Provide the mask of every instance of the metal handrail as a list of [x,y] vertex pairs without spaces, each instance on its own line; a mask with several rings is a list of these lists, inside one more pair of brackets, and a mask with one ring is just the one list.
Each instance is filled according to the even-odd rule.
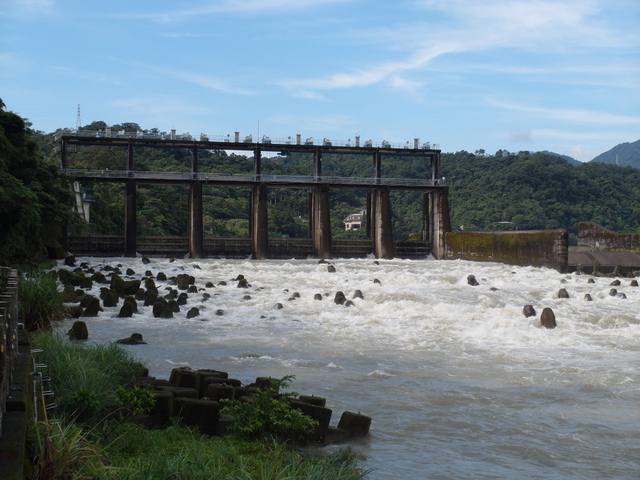
[[444,179],[377,178],[373,177],[347,177],[325,176],[241,174],[186,172],[163,172],[120,170],[70,169],[61,170],[69,176],[103,178],[124,178],[178,180],[210,180],[240,182],[254,182],[269,181],[285,183],[301,183],[359,185],[385,185],[408,186],[441,186],[446,185]]
[[161,140],[176,140],[202,142],[273,144],[290,145],[301,145],[354,147],[356,143],[365,148],[416,149],[439,149],[439,144],[428,142],[420,142],[416,148],[415,141],[396,142],[364,140],[360,139],[357,143],[356,139],[342,140],[323,138],[306,137],[301,139],[289,137],[285,138],[274,138],[264,135],[259,137],[251,135],[209,135],[202,133],[198,136],[188,133],[164,132],[152,133],[143,131],[129,132],[112,130],[108,131],[101,130],[63,129],[55,133],[57,139],[62,136],[79,137],[148,139]]

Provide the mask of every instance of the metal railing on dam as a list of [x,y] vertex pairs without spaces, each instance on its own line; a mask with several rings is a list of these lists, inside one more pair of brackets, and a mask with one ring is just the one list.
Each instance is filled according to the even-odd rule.
[[189,183],[193,181],[199,181],[205,183],[217,183],[247,185],[264,182],[273,185],[322,185],[326,184],[336,186],[343,185],[351,187],[360,186],[377,187],[381,186],[406,187],[426,187],[443,186],[447,183],[442,179],[377,178],[367,177],[306,176],[298,175],[241,174],[186,172],[172,172],[95,169],[62,169],[64,173],[75,179],[117,181],[127,181],[133,179],[143,182]]

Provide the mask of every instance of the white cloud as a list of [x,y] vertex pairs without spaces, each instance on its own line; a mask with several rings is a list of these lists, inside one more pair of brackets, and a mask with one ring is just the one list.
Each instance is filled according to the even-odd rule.
[[191,72],[152,65],[134,62],[123,61],[117,58],[111,58],[111,60],[141,69],[152,71],[165,76],[224,93],[243,95],[251,95],[256,93],[250,90],[232,86],[227,82],[217,77]]
[[[571,131],[551,129],[534,129],[531,133],[538,138],[542,138],[558,140],[566,142],[579,142],[583,143],[596,141],[601,142],[605,142],[615,144],[625,141],[636,141],[639,132],[621,132],[617,130],[612,132]],[[623,140],[625,138],[631,140]]]
[[0,53],[0,65],[7,67],[13,67],[17,65],[22,62],[16,57],[16,55],[12,52],[4,52]]
[[55,4],[53,0],[6,0],[4,3],[5,5],[0,13],[4,15],[23,17],[32,17],[38,14],[42,15],[43,14],[47,15],[53,13],[55,10]]
[[212,110],[199,104],[191,104],[181,97],[165,95],[149,95],[147,96],[139,96],[115,100],[111,103],[123,118],[131,117],[137,119],[138,124],[156,126],[163,128],[168,125],[185,124],[179,119],[201,115],[212,115]]
[[533,131],[529,130],[516,129],[510,132],[510,138],[512,142],[517,143],[534,143],[532,136]]
[[346,73],[338,73],[316,79],[292,79],[279,82],[279,84],[289,90],[296,96],[300,90],[308,91],[314,89],[325,90],[370,86],[387,80],[392,87],[414,91],[421,83],[404,79],[401,74],[426,66],[432,60],[443,54],[457,51],[459,47],[456,43],[444,42],[435,46],[420,49],[404,61],[389,62],[378,66],[365,69],[361,69]]
[[[446,54],[485,51],[508,48],[549,54],[576,51],[584,52],[594,47],[615,46],[629,47],[629,38],[625,38],[617,32],[611,32],[601,27],[596,18],[600,10],[598,0],[485,0],[481,2],[465,0],[423,0],[415,3],[422,9],[412,24],[389,26],[384,29],[361,31],[361,38],[371,43],[382,44],[385,50],[392,48],[405,51],[405,60],[385,61],[374,67],[357,68],[351,71],[333,73],[321,78],[284,80],[278,83],[296,96],[297,89],[323,90],[362,87],[387,82],[394,86],[404,85],[415,91],[420,83],[404,78],[407,73],[420,71],[431,65],[433,60]],[[424,20],[430,16],[437,17],[437,21]]]
[[206,88],[219,91],[225,93],[245,95],[250,95],[255,93],[249,90],[233,87],[226,82],[216,77],[215,77],[194,73],[155,67],[155,70],[181,80],[195,84]]
[[268,124],[281,125],[286,127],[290,125],[296,125],[298,132],[304,131],[311,132],[340,132],[351,131],[354,127],[355,122],[352,116],[344,114],[328,114],[326,115],[313,116],[281,115],[274,115],[267,119]]
[[349,2],[354,0],[225,0],[194,8],[188,8],[177,10],[161,12],[129,13],[119,13],[115,15],[122,18],[142,19],[146,19],[159,22],[171,22],[182,21],[194,17],[224,13],[262,14],[278,14],[283,11],[298,11],[332,4]]
[[583,162],[587,162],[591,160],[601,153],[604,152],[597,152],[583,145],[575,145],[568,150],[562,153]]
[[631,116],[610,114],[605,112],[592,111],[579,109],[558,109],[512,104],[495,100],[488,100],[491,105],[505,109],[535,114],[550,119],[579,124],[587,124],[605,126],[622,126],[626,125],[631,126],[636,125],[640,125],[640,116]]

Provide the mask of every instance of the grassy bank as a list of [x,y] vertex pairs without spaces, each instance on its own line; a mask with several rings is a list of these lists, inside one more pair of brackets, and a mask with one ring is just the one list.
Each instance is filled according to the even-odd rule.
[[204,436],[192,429],[175,424],[164,430],[149,430],[127,421],[139,404],[122,395],[122,388],[143,372],[143,366],[117,345],[75,344],[45,329],[32,334],[33,346],[42,350],[37,360],[47,364],[57,405],[48,425],[39,425],[34,431],[35,476],[40,479],[90,478],[103,479],[241,479],[272,480],[299,479],[355,480],[365,478],[366,473],[359,470],[352,455],[346,450],[319,458],[304,455],[286,444],[269,438],[251,441],[232,436],[220,438]]

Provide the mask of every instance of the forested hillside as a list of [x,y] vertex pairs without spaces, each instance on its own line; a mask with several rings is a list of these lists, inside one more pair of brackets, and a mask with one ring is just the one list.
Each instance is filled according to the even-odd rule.
[[498,152],[498,156],[478,156],[463,151],[453,154],[443,154],[442,169],[450,186],[450,204],[453,228],[489,230],[505,227],[495,222],[513,222],[514,227],[520,229],[543,229],[564,228],[575,235],[578,221],[595,221],[615,231],[640,231],[640,170],[597,163],[570,165],[557,156],[535,153],[521,152],[517,154]]
[[69,210],[71,194],[68,182],[62,176],[57,165],[45,159],[40,152],[38,146],[31,138],[31,131],[27,122],[19,116],[5,109],[4,103],[0,99],[0,264],[18,264],[36,260],[46,255],[45,246],[55,250],[54,240],[60,237],[64,225],[71,216]]
[[[498,151],[495,156],[462,152],[442,154],[441,172],[450,188],[450,201],[452,228],[468,230],[538,229],[566,228],[574,242],[578,222],[590,220],[616,231],[640,231],[640,170],[599,163],[573,165],[554,154]],[[140,186],[138,190],[138,217],[139,235],[187,235],[187,188],[182,186]],[[204,187],[205,234],[213,236],[248,236],[248,191],[242,187]],[[309,197],[305,190],[278,188],[269,191],[269,235],[276,237],[304,237],[308,235]],[[121,234],[124,229],[124,190],[122,185],[98,183],[91,186],[96,200],[92,207],[92,231],[105,234]],[[414,192],[391,192],[395,239],[406,239],[410,233],[421,231],[422,195]],[[189,171],[192,151],[182,148],[135,148],[136,170],[173,171]],[[333,237],[364,237],[364,231],[345,231],[343,221],[346,216],[366,208],[366,191],[332,190],[330,199]],[[83,146],[68,155],[71,168],[125,169],[126,155],[124,148]],[[324,155],[323,160],[323,176],[372,177],[371,155]],[[200,172],[252,173],[253,158],[224,151],[200,151]],[[313,158],[311,154],[284,152],[272,158],[263,158],[263,174],[313,175]],[[383,156],[382,175],[388,178],[431,178],[430,167],[421,158]],[[35,139],[50,152],[51,135],[42,134]],[[136,123],[125,123],[118,127],[130,131],[141,129]],[[102,122],[95,122],[86,129],[99,127]]]
[[640,140],[632,143],[622,143],[607,151],[599,155],[592,160],[592,162],[597,162],[622,166],[631,166],[640,169]]

